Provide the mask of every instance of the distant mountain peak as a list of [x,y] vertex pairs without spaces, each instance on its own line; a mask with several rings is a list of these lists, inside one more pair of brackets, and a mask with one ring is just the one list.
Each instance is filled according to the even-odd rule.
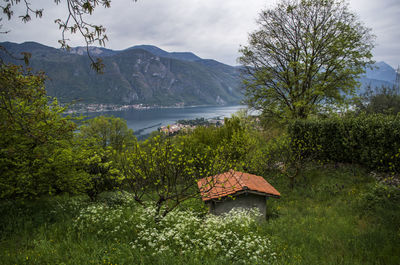
[[392,68],[390,65],[383,61],[378,61],[380,62],[376,62],[375,65],[379,67],[388,67]]
[[369,79],[381,80],[386,82],[395,83],[396,73],[395,69],[385,62],[381,61],[372,65],[372,69],[367,67],[365,75],[363,76]]
[[55,48],[44,45],[43,44],[31,41],[27,41],[22,43],[4,42],[1,44],[4,46],[17,46],[22,48],[20,49],[27,49],[28,53],[31,49],[55,49]]
[[[18,45],[27,46],[42,47],[49,47],[44,45],[43,44],[32,41],[27,41],[22,43],[21,43]],[[7,42],[10,43],[12,42]]]
[[137,45],[131,47],[125,50],[140,49],[142,49],[160,57],[170,58],[187,61],[195,61],[203,59],[199,57],[198,56],[191,52],[168,52],[162,49],[152,45]]
[[154,54],[155,55],[161,56],[163,55],[167,55],[170,53],[166,51],[161,49],[156,46],[152,45],[136,45],[131,47],[130,47],[124,50],[141,49],[142,49]]

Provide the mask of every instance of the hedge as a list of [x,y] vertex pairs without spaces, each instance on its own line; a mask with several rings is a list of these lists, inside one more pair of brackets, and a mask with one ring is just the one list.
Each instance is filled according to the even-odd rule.
[[388,171],[396,173],[400,173],[400,115],[395,116],[376,115],[365,115],[346,117],[338,117],[323,119],[297,120],[290,124],[289,129],[289,133],[292,138],[303,141],[306,146],[319,146],[317,156],[320,160],[347,163],[355,163],[363,165],[373,170]]

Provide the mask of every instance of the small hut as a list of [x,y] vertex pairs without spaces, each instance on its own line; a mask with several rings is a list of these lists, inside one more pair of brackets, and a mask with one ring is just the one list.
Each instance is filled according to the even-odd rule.
[[198,186],[203,200],[208,206],[210,212],[217,215],[228,212],[234,208],[258,208],[263,216],[266,217],[266,200],[270,197],[280,198],[280,193],[262,177],[255,175],[232,170],[218,175],[205,178],[198,180]]

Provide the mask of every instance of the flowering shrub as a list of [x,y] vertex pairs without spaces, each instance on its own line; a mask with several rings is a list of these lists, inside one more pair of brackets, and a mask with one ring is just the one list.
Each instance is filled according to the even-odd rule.
[[[175,255],[206,256],[214,256],[223,262],[248,263],[252,264],[271,261],[275,260],[275,254],[271,248],[271,243],[268,239],[256,234],[256,227],[257,223],[256,218],[260,217],[260,213],[255,209],[250,211],[241,209],[234,209],[228,214],[221,216],[217,216],[209,215],[204,219],[197,217],[195,213],[187,211],[174,212],[162,219],[158,226],[150,227],[146,227],[146,221],[138,225],[139,231],[137,239],[132,242],[132,248],[138,248],[142,251],[150,250],[153,255],[171,254]],[[146,217],[141,220],[145,221]]]
[[262,215],[255,209],[251,210],[235,209],[229,213],[221,216],[209,215],[201,219],[195,212],[189,211],[176,210],[170,213],[158,223],[154,223],[155,209],[151,207],[137,207],[130,213],[123,206],[113,207],[102,205],[92,205],[82,210],[75,222],[75,228],[81,233],[92,233],[102,237],[106,237],[119,240],[123,237],[129,237],[130,244],[132,251],[144,255],[158,257],[162,256],[173,257],[188,257],[200,260],[204,257],[210,258],[215,261],[219,261],[224,264],[228,263],[241,264],[272,264],[276,259],[270,240],[257,233],[258,219]]

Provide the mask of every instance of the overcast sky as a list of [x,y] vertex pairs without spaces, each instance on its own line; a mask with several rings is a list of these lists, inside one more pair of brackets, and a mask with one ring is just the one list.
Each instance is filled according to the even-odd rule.
[[[190,51],[203,58],[211,58],[235,66],[240,45],[247,45],[248,33],[256,29],[255,20],[261,10],[271,6],[277,0],[141,0],[134,2],[130,0],[113,0],[110,9],[97,8],[94,15],[87,18],[90,22],[100,24],[106,27],[109,40],[106,44],[106,48],[118,50],[141,44],[149,44],[157,46],[167,51]],[[395,68],[400,64],[400,0],[349,0],[350,7],[368,27],[372,28],[373,32],[376,36],[376,46],[373,52],[375,61],[385,61]],[[50,46],[59,47],[57,40],[61,38],[61,33],[54,21],[57,18],[65,19],[67,10],[63,4],[55,5],[53,0],[32,0],[32,8],[44,8],[44,16],[40,19],[34,19],[30,22],[25,24],[18,20],[17,16],[22,14],[22,4],[16,8],[14,18],[8,22],[4,17],[1,31],[12,30],[7,34],[0,34],[0,41],[10,41],[14,42],[35,41]],[[71,46],[85,45],[83,40],[72,36]]]

